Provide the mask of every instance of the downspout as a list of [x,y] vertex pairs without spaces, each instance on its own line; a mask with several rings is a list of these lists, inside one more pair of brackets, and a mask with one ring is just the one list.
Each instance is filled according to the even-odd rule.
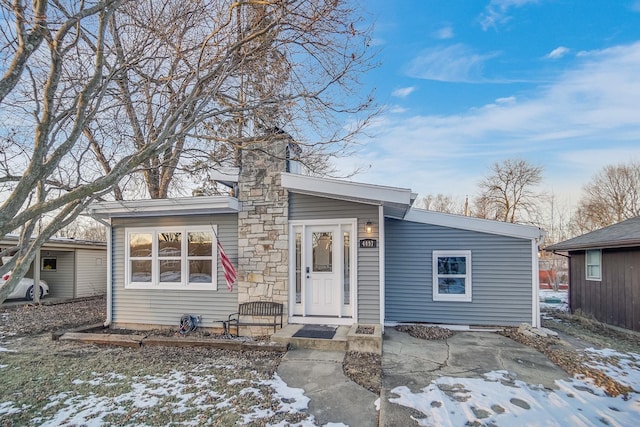
[[113,288],[112,279],[112,231],[111,218],[107,221],[92,215],[90,211],[89,215],[95,220],[106,227],[107,227],[106,239],[107,251],[107,282],[106,305],[106,318],[103,325],[105,328],[110,326],[112,322],[112,292]]
[[385,276],[386,272],[385,243],[385,227],[384,208],[381,204],[378,208],[378,219],[379,227],[378,225],[379,255],[379,272],[380,302],[380,315],[379,315],[382,334],[384,333],[385,315]]
[[539,241],[539,238],[535,238],[531,240],[532,244],[532,279],[533,289],[532,312],[532,327],[538,328],[541,326],[540,317],[539,287],[539,268],[538,253],[539,249],[538,245]]
[[112,233],[111,218],[108,223],[100,221],[107,226],[107,284],[106,307],[107,312],[106,315],[106,319],[104,323],[104,327],[110,327],[112,320],[112,291],[113,287],[112,280]]

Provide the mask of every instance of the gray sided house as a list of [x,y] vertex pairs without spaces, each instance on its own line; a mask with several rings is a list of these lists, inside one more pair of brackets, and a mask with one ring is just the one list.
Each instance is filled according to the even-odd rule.
[[[176,327],[183,313],[201,317],[200,327],[217,327],[241,302],[272,301],[284,304],[286,323],[343,325],[418,322],[454,325],[515,325],[525,322],[539,326],[537,248],[541,232],[538,228],[425,211],[411,208],[416,195],[408,189],[307,176],[284,171],[296,170],[287,159],[287,140],[259,150],[245,150],[240,171],[225,171],[224,182],[234,187],[237,197],[222,196],[98,203],[90,206],[89,214],[109,223],[109,279],[107,323],[115,327]],[[231,291],[227,288],[219,257],[218,240],[238,272],[238,279]]]
[[604,323],[640,332],[640,217],[636,217],[547,247],[547,251],[558,252],[569,256],[569,304],[572,312],[578,311],[595,318]]
[[[34,278],[34,268],[40,268],[40,279],[45,280],[49,286],[49,298],[77,298],[104,295],[107,289],[107,246],[105,242],[100,242],[63,238],[51,238],[42,245],[40,252],[25,277]],[[8,235],[0,243],[0,248],[14,247],[18,240],[17,236]]]

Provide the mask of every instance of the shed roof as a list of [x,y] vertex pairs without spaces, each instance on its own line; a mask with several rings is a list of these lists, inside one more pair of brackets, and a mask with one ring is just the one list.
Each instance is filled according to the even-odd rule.
[[404,219],[410,221],[478,232],[534,240],[541,239],[546,233],[538,227],[529,225],[517,224],[460,215],[451,214],[412,208],[405,217]]
[[401,218],[408,212],[417,195],[409,189],[335,179],[287,173],[281,173],[282,186],[290,191],[310,195],[384,206],[386,216]]
[[588,249],[603,248],[611,248],[640,246],[640,216],[639,216],[582,235],[547,247],[544,250],[551,251],[562,251]]

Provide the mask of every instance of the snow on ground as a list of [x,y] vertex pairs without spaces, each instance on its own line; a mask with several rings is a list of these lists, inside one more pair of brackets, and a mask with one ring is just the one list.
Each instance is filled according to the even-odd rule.
[[475,422],[484,425],[564,426],[569,425],[594,426],[637,426],[640,418],[640,355],[635,353],[621,353],[610,349],[598,350],[591,348],[584,351],[584,364],[601,371],[622,384],[632,387],[635,391],[627,396],[608,397],[603,390],[586,379],[577,377],[568,381],[556,380],[557,390],[550,390],[515,379],[506,371],[495,371],[484,374],[484,378],[465,378],[443,377],[437,379],[419,393],[413,393],[405,386],[397,387],[391,391],[399,396],[388,401],[410,407],[423,413],[425,418],[415,418],[420,426],[454,426],[471,424]]
[[[63,392],[49,397],[49,402],[42,411],[54,410],[52,416],[43,416],[31,421],[41,426],[80,425],[91,427],[111,424],[109,420],[112,416],[126,414],[130,425],[137,425],[136,419],[145,414],[146,410],[151,408],[165,414],[179,414],[189,411],[199,415],[191,421],[180,425],[196,425],[210,424],[216,420],[209,418],[202,418],[203,414],[212,414],[219,410],[229,410],[240,415],[243,425],[254,422],[258,424],[277,413],[305,413],[309,402],[302,389],[288,387],[276,373],[270,380],[247,380],[244,388],[235,395],[227,395],[216,391],[217,378],[215,372],[220,366],[214,366],[199,373],[174,371],[167,375],[161,376],[149,375],[128,379],[124,376],[115,373],[105,374],[93,373],[90,380],[77,379],[73,382],[76,386],[85,384],[89,386],[86,394],[75,392]],[[95,386],[112,387],[114,390],[130,382],[129,392],[97,395],[90,389]],[[254,404],[241,413],[236,406],[236,397],[251,394]],[[0,416],[15,413],[27,408],[16,408],[11,402],[0,402]],[[303,427],[316,425],[314,417],[302,415],[302,421],[295,425]],[[263,393],[265,387],[271,388],[272,393]],[[275,425],[291,425],[283,422]]]
[[0,352],[12,352],[15,350],[11,350],[7,348],[3,347],[2,346],[2,345],[7,343],[3,342],[4,336],[5,335],[0,334]]
[[600,371],[621,384],[633,388],[636,392],[640,393],[640,354],[634,353],[623,353],[610,349],[601,349],[588,348],[584,350],[585,359],[584,364]]
[[[540,307],[542,311],[543,310],[548,309],[553,310],[557,310],[567,312],[568,310],[568,291],[541,290],[539,292]],[[560,300],[560,302],[545,302],[548,300]]]
[[410,407],[424,414],[424,418],[415,418],[419,426],[440,426],[481,425],[510,426],[515,425],[538,426],[564,426],[569,425],[592,426],[637,426],[640,418],[640,394],[634,393],[626,400],[622,397],[615,398],[606,396],[603,390],[590,383],[577,379],[556,381],[557,390],[550,390],[513,379],[507,371],[495,371],[484,374],[485,378],[465,378],[441,377],[434,381],[420,393],[412,393],[408,387],[403,386],[394,388],[391,392],[397,394],[398,398],[389,398],[390,402]]

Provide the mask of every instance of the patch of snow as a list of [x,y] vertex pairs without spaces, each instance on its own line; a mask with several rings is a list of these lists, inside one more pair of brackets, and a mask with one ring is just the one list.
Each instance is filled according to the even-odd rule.
[[381,402],[379,397],[374,403],[377,413],[378,412],[380,411]]
[[304,390],[300,388],[294,388],[290,387],[281,379],[277,373],[276,373],[272,379],[259,383],[262,385],[266,385],[274,389],[276,394],[279,396],[283,404],[281,409],[286,412],[293,413],[306,410],[310,399],[304,395]]
[[[52,411],[54,415],[37,417],[38,425],[47,426],[70,425],[102,426],[110,416],[127,414],[130,418],[131,425],[135,425],[137,417],[145,413],[145,409],[170,406],[170,412],[176,414],[194,410],[198,413],[219,409],[236,412],[236,401],[240,395],[255,395],[258,404],[239,414],[244,423],[257,423],[278,413],[304,413],[308,408],[309,398],[304,395],[304,390],[288,387],[277,374],[267,380],[231,379],[228,383],[247,383],[247,387],[242,390],[239,395],[227,396],[216,391],[214,385],[218,380],[215,369],[209,366],[195,367],[195,371],[183,372],[175,370],[163,375],[134,376],[130,378],[114,373],[101,374],[94,372],[91,379],[85,380],[76,379],[72,382],[77,385],[115,385],[130,384],[130,391],[116,396],[65,392],[50,396],[43,410]],[[22,411],[10,402],[0,403],[0,414],[8,414]],[[316,426],[315,418],[311,414],[295,425],[303,427]],[[194,419],[192,423],[186,420],[185,425],[200,425],[203,421]],[[263,394],[261,390],[265,386],[272,389],[273,393]],[[345,425],[333,423],[327,425],[336,427]],[[279,424],[285,426],[291,424],[283,422]],[[267,399],[276,399],[272,403]]]
[[515,379],[505,371],[495,371],[485,374],[485,378],[465,378],[443,377],[436,379],[420,393],[414,393],[406,386],[395,387],[391,392],[397,394],[398,398],[389,398],[390,402],[410,407],[424,414],[425,418],[414,418],[420,426],[455,426],[475,424],[489,425],[565,426],[570,425],[599,426],[603,425],[620,426],[635,426],[640,415],[640,394],[634,393],[626,400],[622,397],[608,397],[601,388],[577,379],[555,381],[558,390],[550,390]]
[[586,359],[583,363],[588,366],[600,371],[621,384],[631,387],[638,393],[640,393],[640,354],[634,353],[623,353],[610,349],[602,349],[586,348],[584,354]]
[[25,406],[21,407],[23,408],[19,408],[14,406],[14,402],[10,401],[6,401],[8,402],[0,402],[0,415],[7,414],[7,415],[12,414],[18,413],[27,408],[29,407]]
[[[557,310],[565,312],[568,312],[568,291],[539,290],[540,310]],[[547,299],[554,299],[561,301],[558,303],[546,302]]]
[[0,365],[0,369],[2,369],[7,367],[10,365]]
[[59,404],[61,400],[65,399],[68,397],[68,393],[64,392],[63,392],[56,395],[52,396],[49,397],[50,403],[49,403],[43,407],[43,411],[45,411],[52,407],[53,407]]
[[15,352],[15,350],[11,350],[4,347],[0,347],[0,352]]

